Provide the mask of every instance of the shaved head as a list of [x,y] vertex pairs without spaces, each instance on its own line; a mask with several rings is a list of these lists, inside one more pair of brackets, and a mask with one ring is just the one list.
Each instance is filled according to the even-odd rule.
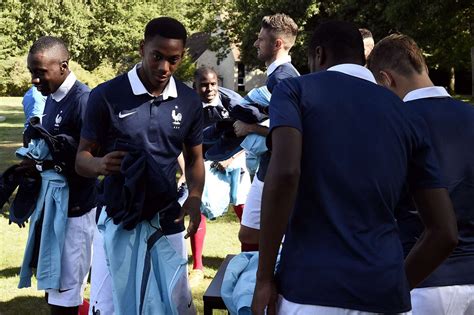
[[28,53],[33,55],[39,53],[47,54],[51,54],[55,56],[63,61],[69,61],[70,57],[69,51],[66,45],[62,39],[56,37],[50,36],[43,36],[33,43]]
[[45,36],[38,39],[30,48],[27,61],[28,67],[31,74],[32,84],[44,95],[48,95],[54,93],[61,85],[69,74],[70,73],[68,65],[70,55],[66,45],[61,39],[50,36]]

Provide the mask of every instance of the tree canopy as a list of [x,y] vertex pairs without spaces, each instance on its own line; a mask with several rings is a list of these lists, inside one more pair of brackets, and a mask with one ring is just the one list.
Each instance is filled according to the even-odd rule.
[[[469,71],[472,62],[470,50],[474,47],[474,6],[471,1],[457,0],[393,0],[381,1],[359,0],[182,0],[124,0],[118,1],[96,0],[2,0],[0,7],[0,94],[20,93],[24,87],[18,82],[23,82],[26,70],[19,66],[33,41],[44,35],[60,36],[68,43],[73,59],[92,85],[127,69],[139,59],[138,48],[146,22],[155,17],[166,15],[174,17],[183,22],[191,34],[198,31],[205,31],[211,34],[210,48],[217,51],[221,58],[229,53],[232,44],[240,48],[242,62],[251,67],[264,65],[256,59],[256,51],[253,46],[263,16],[281,12],[290,15],[299,26],[300,30],[296,45],[292,50],[293,62],[303,72],[307,71],[307,39],[318,23],[328,19],[341,19],[355,22],[358,26],[370,29],[377,41],[395,30],[412,36],[424,50],[429,66],[434,69]],[[187,57],[178,74],[184,78],[190,78],[193,68],[192,61]]]
[[237,0],[233,1],[221,0],[210,1],[202,0],[201,5],[205,6],[206,16],[200,14],[200,5],[195,6],[187,16],[199,16],[200,27],[219,35],[212,38],[213,48],[225,54],[230,42],[240,46],[242,61],[248,65],[261,65],[256,58],[256,51],[253,46],[263,16],[281,12],[290,15],[299,26],[300,32],[296,44],[292,50],[293,63],[304,72],[306,68],[307,39],[318,23],[330,19],[337,19],[351,21],[372,31],[376,41],[393,32],[401,32],[414,38],[426,54],[428,63],[431,68],[448,70],[453,67],[457,70],[469,71],[472,62],[470,51],[474,44],[474,6],[472,1],[454,0],[393,0],[381,1],[359,0],[336,0],[326,1],[304,0]]
[[[72,58],[76,63],[72,66],[80,73],[79,78],[93,87],[104,80],[109,79],[118,73],[128,69],[139,60],[138,48],[140,42],[143,38],[143,31],[147,22],[153,18],[166,15],[181,20],[192,34],[193,30],[185,15],[191,0],[157,1],[131,0],[116,1],[96,0],[63,0],[59,1],[37,0],[2,0],[0,4],[0,58],[2,62],[0,66],[0,94],[19,95],[25,91],[29,85],[28,74],[26,67],[26,56],[30,47],[35,40],[44,35],[60,36],[68,45]],[[184,79],[191,78],[193,68],[190,58],[185,58],[184,63],[177,74]]]

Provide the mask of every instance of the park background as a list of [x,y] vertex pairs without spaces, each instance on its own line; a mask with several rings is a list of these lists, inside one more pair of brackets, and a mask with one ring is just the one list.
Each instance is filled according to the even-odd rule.
[[[263,69],[264,65],[257,60],[253,43],[260,27],[261,18],[265,15],[282,12],[292,16],[301,29],[297,41],[291,52],[295,66],[304,74],[308,71],[306,64],[307,40],[317,24],[328,19],[341,19],[355,22],[358,26],[370,29],[376,41],[395,31],[402,32],[414,38],[423,50],[435,84],[444,86],[458,98],[472,103],[474,90],[472,75],[474,66],[474,3],[469,0],[395,0],[379,1],[357,0],[314,1],[302,0],[167,0],[148,1],[130,0],[115,1],[97,0],[63,0],[59,1],[29,0],[0,0],[0,116],[6,117],[5,121],[0,122],[0,173],[15,162],[14,150],[20,146],[24,119],[20,98],[30,86],[30,76],[26,67],[26,56],[29,48],[36,39],[44,35],[59,36],[67,42],[71,52],[71,67],[81,81],[93,88],[98,84],[128,70],[139,60],[138,47],[145,25],[150,19],[160,16],[172,16],[183,22],[190,34],[205,33],[205,48],[214,52],[218,62],[223,60],[236,48],[239,52],[239,61],[249,73],[251,69]],[[49,310],[43,298],[43,292],[35,289],[36,281],[30,289],[17,289],[19,269],[28,231],[8,224],[8,204],[0,212],[0,314],[48,314]],[[202,295],[226,255],[240,251],[237,235],[239,226],[236,216],[231,212],[209,223],[204,252],[205,279],[193,292],[198,309],[202,313]],[[189,82],[196,65],[195,56],[188,54],[176,75],[181,79]]]

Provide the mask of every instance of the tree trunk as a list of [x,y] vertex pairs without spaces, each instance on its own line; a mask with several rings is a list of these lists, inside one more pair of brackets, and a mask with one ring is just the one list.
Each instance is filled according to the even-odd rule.
[[450,69],[450,73],[449,90],[450,94],[455,94],[455,71],[454,67],[451,67]]

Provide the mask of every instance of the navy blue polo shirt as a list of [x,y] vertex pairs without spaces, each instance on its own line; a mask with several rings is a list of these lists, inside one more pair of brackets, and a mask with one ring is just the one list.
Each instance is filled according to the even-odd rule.
[[403,250],[400,242],[394,211],[407,177],[413,189],[442,187],[436,159],[432,151],[427,128],[423,121],[392,92],[376,84],[372,74],[364,67],[345,63],[324,71],[282,81],[274,90],[270,106],[270,132],[281,126],[296,128],[303,136],[300,180],[296,200],[287,229],[276,277],[279,292],[289,301],[300,304],[318,305],[381,313],[395,313],[409,311],[411,307],[409,289],[405,273]]
[[[72,71],[64,82],[56,92],[47,97],[42,118],[42,124],[47,131],[54,135],[65,134],[74,138],[79,143],[83,119],[85,112],[90,90],[87,86],[77,80]],[[77,175],[74,171],[73,175],[67,177],[69,189],[69,208],[68,216],[73,217],[80,216],[88,212],[95,206],[96,200],[96,179],[87,178]],[[79,210],[71,211],[75,207],[79,207]]]
[[[176,186],[177,158],[183,149],[183,145],[194,146],[202,143],[202,133],[203,125],[202,104],[197,94],[183,83],[172,78],[160,97],[155,97],[148,93],[137,75],[137,65],[128,74],[124,74],[102,84],[93,89],[89,98],[84,127],[81,134],[82,138],[98,143],[101,149],[100,157],[114,150],[115,143],[119,140],[133,144],[149,153],[161,167],[171,185]],[[178,212],[166,212],[161,214],[160,221],[165,234],[174,234],[184,230],[184,224],[175,225],[173,221],[178,217]]]
[[[429,87],[410,92],[406,97],[406,105],[418,113],[426,122],[430,130],[433,146],[440,164],[440,168],[447,186],[457,218],[458,234],[459,242],[452,254],[425,280],[417,287],[427,287],[457,285],[474,284],[474,146],[474,106],[451,98],[442,87]],[[419,238],[424,228],[409,194],[405,194],[396,212],[397,219],[400,229],[400,236],[406,256]]]
[[[267,73],[268,77],[267,78],[266,86],[271,94],[276,85],[283,80],[288,78],[297,77],[300,75],[296,69],[291,63],[291,59],[288,55],[288,58],[283,60],[282,64],[277,63],[272,67],[273,64],[268,67]],[[257,177],[260,181],[264,181],[271,155],[267,150],[261,157],[257,173]]]

